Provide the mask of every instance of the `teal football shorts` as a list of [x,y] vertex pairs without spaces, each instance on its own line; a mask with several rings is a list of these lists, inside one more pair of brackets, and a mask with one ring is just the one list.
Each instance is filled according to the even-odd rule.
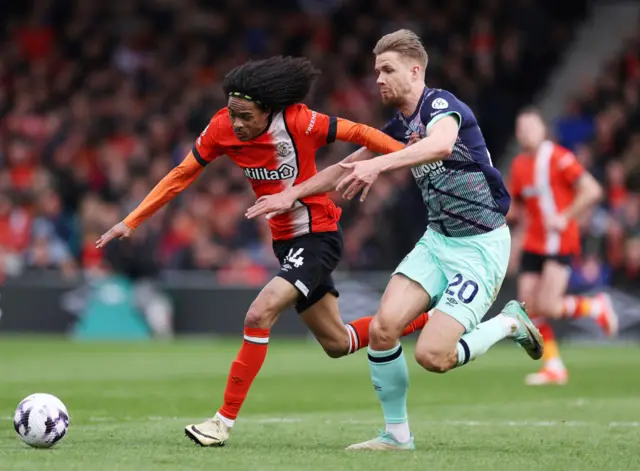
[[506,225],[487,233],[465,237],[447,237],[432,230],[427,230],[414,248],[399,265],[393,274],[401,274],[420,284],[431,297],[430,308],[435,308],[449,315],[462,324],[467,332],[473,330],[480,322],[495,300],[506,274],[510,256],[511,240],[510,231]]

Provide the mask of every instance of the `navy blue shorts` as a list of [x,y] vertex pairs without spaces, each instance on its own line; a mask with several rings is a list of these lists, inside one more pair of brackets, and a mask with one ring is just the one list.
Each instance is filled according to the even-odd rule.
[[555,261],[570,268],[573,261],[573,255],[548,255],[533,253],[534,252],[523,251],[522,254],[519,269],[520,273],[542,273],[545,262],[549,260]]
[[280,263],[280,269],[277,275],[291,283],[299,292],[299,297],[295,305],[297,312],[302,313],[321,299],[328,293],[338,297],[332,274],[338,265],[343,253],[343,239],[342,230],[332,232],[323,232],[307,234],[288,240],[273,241],[273,250]]

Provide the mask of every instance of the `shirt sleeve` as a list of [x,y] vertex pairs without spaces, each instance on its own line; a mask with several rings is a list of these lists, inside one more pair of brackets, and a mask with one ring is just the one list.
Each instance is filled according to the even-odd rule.
[[572,152],[568,151],[558,158],[556,166],[560,174],[565,181],[571,185],[575,184],[585,171],[584,167],[580,163]]
[[151,216],[195,181],[203,169],[203,166],[193,152],[189,152],[186,158],[176,167],[169,172],[151,191],[140,204],[137,208],[132,211],[125,219],[124,222],[127,226],[133,229],[137,228],[142,222]]
[[341,118],[337,118],[337,124],[336,139],[340,141],[355,143],[374,151],[382,154],[386,154],[400,150],[404,148],[405,144],[399,142],[389,136],[381,131],[366,125],[349,121]]
[[454,95],[449,92],[440,90],[427,97],[420,111],[421,115],[421,119],[427,130],[440,120],[447,116],[453,116],[458,123],[458,128],[460,128],[463,121],[464,111],[461,103]]
[[314,146],[318,148],[336,141],[337,131],[337,118],[333,117],[311,110],[305,104],[298,104],[291,107],[293,116],[293,130],[297,136],[301,136],[310,141]]
[[198,137],[192,150],[193,155],[198,163],[203,167],[218,157],[224,154],[224,150],[220,144],[219,136],[221,131],[221,119],[224,118],[229,119],[225,116],[221,117],[221,113],[227,111],[223,110],[214,116]]
[[318,148],[333,142],[337,140],[357,144],[379,153],[387,154],[404,148],[403,144],[390,137],[383,132],[374,128],[337,117],[333,117],[311,110],[304,105],[300,104],[296,106],[293,124],[296,134],[310,140],[313,146]]

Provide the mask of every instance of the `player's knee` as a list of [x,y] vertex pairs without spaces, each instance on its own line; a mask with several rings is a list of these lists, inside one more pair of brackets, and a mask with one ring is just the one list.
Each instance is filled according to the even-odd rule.
[[251,328],[270,328],[271,326],[269,322],[268,308],[264,305],[260,303],[253,303],[247,312],[244,323],[245,326]]
[[399,337],[398,327],[388,318],[378,314],[372,320],[369,328],[370,340],[370,345],[375,346],[378,348],[386,348],[384,347],[392,348],[396,344]]
[[251,305],[245,317],[244,326],[252,328],[271,328],[279,313],[279,305],[277,293],[273,292],[263,292]]
[[416,350],[415,354],[415,358],[418,364],[430,372],[440,373],[444,373],[450,370],[453,366],[451,363],[450,355],[446,352],[433,349],[426,349],[422,350]]

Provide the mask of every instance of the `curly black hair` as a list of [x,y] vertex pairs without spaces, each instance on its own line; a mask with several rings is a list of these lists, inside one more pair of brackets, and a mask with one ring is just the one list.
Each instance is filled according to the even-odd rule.
[[311,63],[308,59],[301,57],[290,57],[277,56],[257,61],[250,61],[231,70],[224,78],[223,89],[228,96],[236,96],[253,101],[265,109],[281,110],[293,104],[303,101],[307,95],[314,81],[320,73]]

